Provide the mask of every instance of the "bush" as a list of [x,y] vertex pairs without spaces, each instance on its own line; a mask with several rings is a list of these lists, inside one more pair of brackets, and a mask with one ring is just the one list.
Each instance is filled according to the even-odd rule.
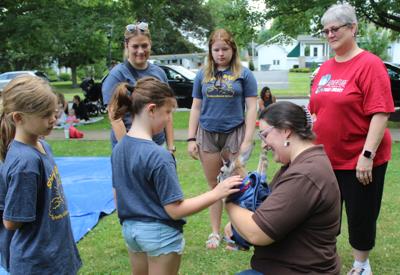
[[51,83],[52,82],[58,81],[58,77],[55,71],[49,68],[50,69],[46,69],[45,72],[48,77]]
[[68,73],[60,73],[59,78],[61,81],[70,81],[71,79],[71,75]]
[[293,68],[289,70],[289,72],[300,73],[309,73],[311,72],[310,68]]

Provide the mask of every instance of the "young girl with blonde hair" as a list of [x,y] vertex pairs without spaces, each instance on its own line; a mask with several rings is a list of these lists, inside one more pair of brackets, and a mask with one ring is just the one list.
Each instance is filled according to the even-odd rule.
[[9,270],[11,274],[76,274],[81,265],[81,261],[73,238],[70,220],[60,176],[49,145],[39,137],[49,135],[56,122],[57,108],[57,98],[46,81],[35,76],[22,76],[14,79],[6,86],[2,94],[2,110],[0,120],[1,137],[0,142],[0,156],[3,163],[0,183],[4,185],[0,188],[3,192],[0,196],[5,197],[2,220],[6,229],[15,231],[9,246],[10,257]]
[[[231,33],[224,29],[218,29],[211,34],[209,41],[207,62],[204,69],[199,71],[194,81],[193,92],[193,102],[190,114],[188,136],[188,152],[195,159],[200,158],[210,190],[217,185],[217,176],[222,165],[221,152],[228,151],[233,159],[238,153],[247,151],[252,144],[257,114],[257,83],[251,71],[241,65],[238,48]],[[210,207],[210,215],[212,231],[206,242],[206,247],[212,249],[218,248],[220,241],[220,228],[222,209],[222,202],[218,201]]]

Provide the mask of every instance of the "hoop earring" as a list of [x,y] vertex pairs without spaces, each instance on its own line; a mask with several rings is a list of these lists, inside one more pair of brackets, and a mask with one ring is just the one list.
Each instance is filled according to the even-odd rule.
[[290,141],[288,140],[286,140],[283,145],[284,147],[288,147],[290,145]]

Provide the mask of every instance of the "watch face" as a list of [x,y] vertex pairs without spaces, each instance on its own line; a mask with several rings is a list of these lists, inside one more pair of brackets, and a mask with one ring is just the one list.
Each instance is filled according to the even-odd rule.
[[371,158],[372,153],[370,152],[371,151],[365,150],[363,154],[363,156],[367,158]]

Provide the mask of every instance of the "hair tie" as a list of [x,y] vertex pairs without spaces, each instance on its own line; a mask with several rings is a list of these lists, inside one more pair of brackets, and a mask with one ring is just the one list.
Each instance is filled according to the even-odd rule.
[[127,90],[126,91],[126,95],[129,97],[131,97],[133,92],[134,92],[135,88],[135,86],[130,85],[126,85]]
[[313,120],[311,114],[306,106],[303,105],[301,106],[305,114],[306,122],[306,128],[311,129],[312,129],[313,125]]

